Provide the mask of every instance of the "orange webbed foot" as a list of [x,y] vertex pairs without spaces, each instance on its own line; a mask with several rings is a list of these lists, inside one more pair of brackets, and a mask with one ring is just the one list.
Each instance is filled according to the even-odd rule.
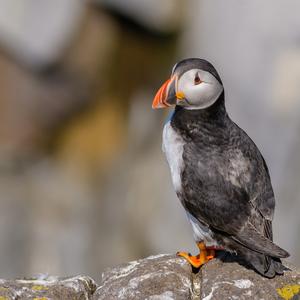
[[215,250],[206,248],[204,242],[199,242],[201,243],[197,243],[198,249],[199,247],[200,252],[197,256],[193,256],[189,253],[185,252],[177,252],[177,255],[182,257],[186,259],[194,268],[199,268],[210,260],[214,258],[215,256]]

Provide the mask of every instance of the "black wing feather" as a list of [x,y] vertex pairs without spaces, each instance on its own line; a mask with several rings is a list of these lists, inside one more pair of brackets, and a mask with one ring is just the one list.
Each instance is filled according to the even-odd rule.
[[[253,142],[251,141],[250,153],[243,150],[243,154],[250,163],[251,167],[247,174],[230,173],[227,177],[220,170],[220,166],[226,158],[226,153],[220,153],[220,160],[216,151],[214,154],[216,159],[212,160],[205,157],[207,151],[199,151],[196,144],[192,143],[185,146],[183,157],[185,165],[182,175],[183,192],[181,197],[184,205],[188,211],[201,221],[207,224],[213,228],[224,233],[237,242],[254,251],[275,257],[286,257],[290,255],[287,252],[272,242],[272,222],[274,206],[274,196],[267,167],[261,155]],[[248,182],[243,178],[248,176]],[[232,176],[229,181],[228,176]],[[235,174],[240,175],[235,177]],[[196,167],[195,160],[197,161]]]

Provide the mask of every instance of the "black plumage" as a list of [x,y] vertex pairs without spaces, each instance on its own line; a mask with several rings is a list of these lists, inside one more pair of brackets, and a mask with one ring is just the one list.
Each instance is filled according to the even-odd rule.
[[[183,140],[182,164],[180,173],[181,189],[176,191],[185,209],[202,224],[210,229],[213,239],[219,245],[230,251],[238,253],[260,273],[268,278],[283,273],[284,268],[281,263],[280,258],[289,256],[287,252],[272,242],[272,222],[275,202],[268,169],[264,159],[257,147],[250,137],[229,118],[225,108],[223,91],[214,104],[204,109],[189,110],[179,106],[176,107],[170,122],[171,127]],[[198,68],[209,72],[222,84],[220,77],[212,65],[204,60],[192,59],[182,61],[174,67],[173,72],[181,74],[192,68]]]

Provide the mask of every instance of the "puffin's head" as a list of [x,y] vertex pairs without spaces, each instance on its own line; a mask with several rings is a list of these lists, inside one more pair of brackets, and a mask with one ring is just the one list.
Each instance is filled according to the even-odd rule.
[[181,61],[174,66],[172,71],[171,78],[166,81],[157,92],[153,101],[152,108],[162,108],[174,105],[178,105],[188,109],[203,109],[212,105],[219,97],[223,91],[223,84],[217,72],[211,63],[203,59],[195,58],[190,58]]

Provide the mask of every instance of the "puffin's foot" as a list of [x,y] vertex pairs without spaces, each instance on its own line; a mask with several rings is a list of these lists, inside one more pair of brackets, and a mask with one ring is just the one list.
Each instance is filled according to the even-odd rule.
[[201,243],[197,243],[198,249],[199,247],[200,252],[197,256],[193,256],[189,253],[185,252],[177,252],[177,255],[183,257],[195,268],[199,268],[204,264],[215,257],[215,249],[213,248],[206,248],[204,242],[199,242]]

